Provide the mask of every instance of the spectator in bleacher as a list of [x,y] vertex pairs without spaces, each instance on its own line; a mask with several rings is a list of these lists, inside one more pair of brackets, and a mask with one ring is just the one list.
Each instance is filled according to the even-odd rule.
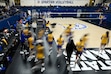
[[22,51],[25,47],[25,35],[23,31],[21,31],[21,36],[20,40],[21,44],[21,49]]
[[8,44],[8,43],[6,39],[4,38],[6,37],[2,37],[1,41],[3,41],[7,46]]
[[88,5],[88,3],[86,3],[85,6],[86,8]]
[[19,33],[20,36],[21,30],[23,30],[22,27],[22,23],[23,23],[21,18],[18,22],[17,26],[16,27],[16,28]]
[[95,11],[97,12],[102,12],[103,11],[102,8],[100,8]]
[[36,33],[37,24],[35,20],[33,23],[32,21],[32,27],[34,32]]
[[31,10],[27,10],[28,15],[31,16]]
[[109,10],[109,8],[105,3],[103,6],[103,11],[105,12]]
[[3,10],[4,13],[8,14],[9,8],[10,7],[6,6],[5,7]]
[[92,6],[94,6],[95,0],[92,0]]
[[28,48],[28,41],[27,41],[29,37],[28,33],[29,35],[29,30],[27,29],[23,29],[25,30],[21,30],[20,40],[21,42],[21,50],[25,49],[29,51]]
[[100,19],[99,25],[102,25],[103,21],[105,18],[105,16],[103,15],[99,15],[99,19]]

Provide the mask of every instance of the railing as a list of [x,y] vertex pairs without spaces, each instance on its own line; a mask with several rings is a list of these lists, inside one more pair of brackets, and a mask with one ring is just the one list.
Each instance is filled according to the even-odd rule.
[[104,18],[100,18],[101,14],[102,15],[104,14],[101,12],[46,12],[48,13],[43,14],[45,13],[41,14],[47,17],[45,18],[54,17],[71,17],[79,19],[93,19],[91,20],[96,19],[106,19]]

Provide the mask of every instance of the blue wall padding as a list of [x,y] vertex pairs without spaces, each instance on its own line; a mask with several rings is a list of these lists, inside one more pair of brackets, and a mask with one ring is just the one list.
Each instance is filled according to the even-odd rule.
[[14,25],[16,22],[16,21],[20,19],[20,14],[16,14],[16,15],[8,17],[8,18],[1,20],[0,21],[0,30],[4,28],[6,28],[10,29],[10,25]]

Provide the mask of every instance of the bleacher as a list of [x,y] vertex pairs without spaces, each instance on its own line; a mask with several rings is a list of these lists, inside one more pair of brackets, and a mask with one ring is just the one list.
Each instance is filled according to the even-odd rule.
[[[10,31],[9,29],[7,33],[3,32],[0,32],[0,73],[3,74],[4,74],[7,68],[12,61],[12,59],[18,47],[19,43],[19,36],[17,32],[16,32],[12,29],[10,29]],[[3,41],[3,39],[4,39],[4,40]],[[6,41],[6,42],[5,43],[5,41]],[[8,43],[8,44],[7,45],[7,43]]]

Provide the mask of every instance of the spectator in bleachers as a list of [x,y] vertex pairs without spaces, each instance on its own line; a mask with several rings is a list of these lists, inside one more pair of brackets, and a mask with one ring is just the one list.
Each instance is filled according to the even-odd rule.
[[27,41],[29,37],[28,33],[29,35],[29,30],[27,29],[23,29],[25,30],[21,30],[20,40],[21,44],[21,50],[24,50],[25,49],[29,51],[28,48],[28,41]]
[[37,24],[35,20],[33,23],[32,21],[32,27],[34,32],[36,33]]
[[85,6],[86,8],[88,5],[88,3],[86,3]]
[[2,37],[1,41],[3,41],[7,46],[8,44],[8,43],[6,39],[4,38],[6,37]]
[[106,4],[104,7],[105,12],[106,11],[110,9],[109,8]]
[[99,25],[102,25],[103,21],[105,18],[105,16],[103,15],[99,15],[99,19],[100,19]]
[[25,47],[25,35],[23,31],[21,31],[21,39],[20,37],[21,45],[21,49],[22,51]]
[[22,27],[23,29],[22,24],[23,23],[22,20],[21,18],[18,22],[17,26],[16,27],[16,28],[19,33],[20,36],[21,30],[23,30]]

